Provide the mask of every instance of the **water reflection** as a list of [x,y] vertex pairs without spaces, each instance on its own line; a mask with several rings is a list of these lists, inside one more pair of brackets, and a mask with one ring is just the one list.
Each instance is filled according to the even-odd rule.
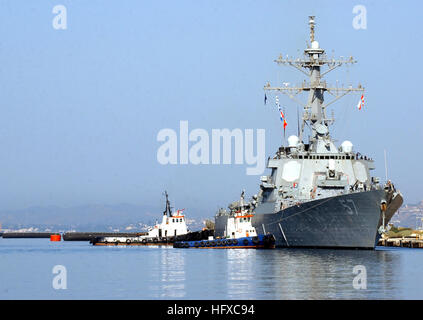
[[256,256],[257,250],[232,249],[227,251],[227,298],[234,299],[254,299],[254,290],[257,282],[251,280],[254,279],[256,268],[257,270],[256,264],[257,258]]
[[[2,259],[0,266],[0,297],[5,298],[49,298],[56,299],[65,297],[75,299],[237,299],[423,299],[423,282],[419,267],[423,262],[423,249],[388,248],[371,251],[351,250],[333,250],[291,249],[257,250],[232,249],[228,250],[206,249],[176,249],[169,247],[113,247],[97,248],[87,245],[75,243],[62,243],[59,251],[48,242],[27,241],[27,242],[10,241],[0,243],[0,252]],[[69,274],[69,289],[61,295],[51,288],[52,275],[51,267],[60,263],[67,267]],[[367,290],[357,290],[353,288],[353,268],[357,265],[364,265],[367,271]]]
[[[398,252],[385,250],[379,251],[288,249],[264,250],[245,250],[241,249],[225,250],[192,250],[161,248],[154,254],[153,268],[149,275],[153,284],[154,297],[174,299],[394,299],[402,298],[402,289],[401,258]],[[365,266],[367,273],[367,290],[354,290],[353,283],[354,275],[353,268],[357,265]]]
[[177,299],[184,298],[186,294],[186,276],[184,250],[174,250],[170,247],[160,247],[152,249],[157,250],[155,255],[152,255],[152,267],[147,276],[151,278],[153,284],[150,288],[152,295],[160,299]]
[[[389,251],[326,250],[325,250],[282,249],[269,251],[257,251],[257,258],[267,262],[257,264],[256,276],[260,291],[271,299],[378,299],[401,298],[398,284],[401,280],[399,276],[400,262],[397,253]],[[364,265],[367,271],[367,290],[354,290],[353,283],[354,275],[353,268],[357,265]]]

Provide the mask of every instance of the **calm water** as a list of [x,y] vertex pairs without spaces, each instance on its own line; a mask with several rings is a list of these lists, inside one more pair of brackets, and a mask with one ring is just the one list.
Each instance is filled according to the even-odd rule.
[[[374,251],[291,249],[259,250],[212,250],[174,249],[170,247],[94,247],[85,242],[51,242],[47,239],[0,239],[0,299],[335,299],[423,299],[423,249],[378,249]],[[67,290],[54,290],[52,283],[55,276],[52,272],[54,265],[64,265],[67,271]],[[357,290],[353,288],[353,268],[357,265],[365,265],[367,272],[367,290]]]

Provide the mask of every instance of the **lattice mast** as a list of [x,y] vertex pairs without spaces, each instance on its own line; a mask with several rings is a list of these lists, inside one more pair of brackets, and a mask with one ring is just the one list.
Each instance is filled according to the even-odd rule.
[[[347,87],[328,87],[326,81],[322,80],[323,76],[340,66],[344,64],[353,64],[357,62],[351,56],[347,59],[328,59],[325,53],[325,50],[319,47],[319,43],[315,39],[315,16],[309,16],[310,36],[310,43],[304,51],[304,57],[295,59],[289,57],[283,58],[282,53],[275,61],[275,63],[292,66],[303,73],[309,78],[309,82],[304,81],[300,87],[293,87],[286,85],[282,87],[274,87],[267,83],[263,90],[270,91],[276,91],[287,95],[292,99],[303,106],[304,110],[302,118],[302,123],[300,131],[300,141],[303,141],[304,126],[308,124],[312,132],[311,139],[315,138],[317,125],[321,124],[327,127],[333,123],[335,119],[326,117],[326,108],[350,92],[364,92],[364,88],[360,84],[355,89],[351,86]],[[295,97],[304,91],[308,91],[308,99],[306,105]],[[334,97],[330,102],[324,104],[324,93],[327,92]],[[322,72],[321,68],[326,65],[328,69]]]

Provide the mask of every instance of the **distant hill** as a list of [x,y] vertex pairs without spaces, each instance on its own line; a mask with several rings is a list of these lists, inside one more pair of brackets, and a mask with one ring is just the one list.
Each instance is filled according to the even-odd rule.
[[402,206],[392,218],[390,222],[396,226],[409,228],[416,229],[422,229],[423,225],[423,200],[419,203],[415,204],[407,204]]
[[25,209],[10,211],[4,211],[0,212],[0,221],[4,228],[8,225],[101,225],[120,225],[140,222],[150,224],[154,223],[156,219],[160,218],[163,209],[147,206],[141,206],[129,204],[118,204],[114,205],[87,205],[65,208],[56,206],[40,207],[30,207]]
[[[4,228],[20,226],[24,227],[35,226],[58,226],[68,229],[74,228],[81,230],[101,230],[105,227],[116,226],[123,227],[123,226],[144,224],[152,226],[156,220],[160,220],[164,208],[152,206],[122,203],[111,205],[85,205],[70,207],[49,206],[43,207],[40,206],[17,210],[0,211],[0,224]],[[390,222],[396,226],[403,227],[415,228],[419,229],[423,227],[423,201],[417,204],[413,204],[403,205],[393,217]],[[191,208],[186,213],[188,219],[194,219],[200,222],[205,218],[213,220],[214,212],[213,208],[199,209]]]
[[[55,230],[65,230],[76,229],[80,231],[86,230],[93,231],[102,231],[113,226],[120,228],[131,225],[139,229],[143,225],[153,226],[157,220],[160,221],[164,208],[155,207],[147,205],[143,206],[123,203],[125,204],[107,205],[85,205],[66,208],[57,206],[35,207],[30,207],[25,209],[9,211],[0,211],[0,221],[3,229],[22,227],[51,227]],[[202,220],[208,216],[200,217],[197,213],[207,214],[199,210],[191,209],[185,213],[188,220],[197,227]],[[209,218],[213,216],[213,212],[211,210]]]

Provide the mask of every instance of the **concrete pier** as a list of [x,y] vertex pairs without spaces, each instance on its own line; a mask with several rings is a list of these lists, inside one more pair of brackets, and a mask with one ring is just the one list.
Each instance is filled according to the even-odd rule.
[[1,235],[4,239],[9,238],[50,238],[51,235],[59,234],[58,233],[38,232],[5,232]]
[[411,238],[389,238],[385,239],[379,239],[378,246],[392,247],[396,247],[417,248],[423,248],[423,239]]
[[98,237],[135,237],[143,235],[144,235],[148,234],[144,232],[132,233],[128,233],[108,232],[67,232],[63,234],[63,240],[66,241],[89,241],[94,239]]

